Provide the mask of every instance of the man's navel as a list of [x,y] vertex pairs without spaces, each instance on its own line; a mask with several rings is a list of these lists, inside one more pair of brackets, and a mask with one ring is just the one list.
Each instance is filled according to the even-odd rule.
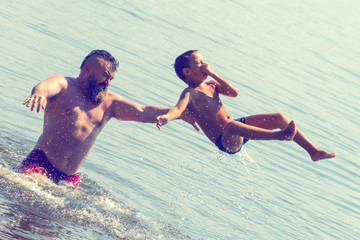
[[65,110],[65,114],[67,115],[71,115],[71,110],[67,108]]

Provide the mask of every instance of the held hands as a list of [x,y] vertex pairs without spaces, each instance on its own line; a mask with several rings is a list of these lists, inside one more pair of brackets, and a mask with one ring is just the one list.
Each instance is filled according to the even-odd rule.
[[160,131],[161,130],[161,126],[162,126],[168,123],[169,121],[168,116],[166,115],[161,115],[157,117],[157,127]]
[[[193,118],[192,114],[187,110],[182,113],[182,114],[179,118],[193,126],[196,131],[200,131],[200,128],[196,125],[196,121],[194,117]],[[162,115],[157,117],[157,127],[160,131],[161,130],[161,126],[163,126],[167,124],[170,120],[169,121],[169,117],[166,113],[166,115]]]
[[31,109],[29,110],[33,111],[35,108],[36,106],[36,111],[39,112],[40,112],[41,107],[44,110],[46,108],[47,102],[46,96],[43,94],[34,92],[34,93],[23,102],[23,105],[27,104],[26,105],[26,107],[29,107],[31,104]]

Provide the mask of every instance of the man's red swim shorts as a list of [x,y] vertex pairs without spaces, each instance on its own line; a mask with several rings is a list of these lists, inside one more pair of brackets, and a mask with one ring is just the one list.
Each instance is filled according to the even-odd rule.
[[47,177],[57,184],[61,181],[64,181],[73,185],[73,188],[78,188],[80,183],[80,177],[78,172],[74,175],[68,175],[60,171],[53,166],[49,161],[43,151],[36,149],[34,149],[27,157],[22,163],[18,172],[26,174],[37,173]]

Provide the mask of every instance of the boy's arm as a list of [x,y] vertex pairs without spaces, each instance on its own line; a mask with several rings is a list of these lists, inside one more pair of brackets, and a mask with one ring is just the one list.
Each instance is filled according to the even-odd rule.
[[213,78],[216,81],[215,84],[220,94],[231,97],[235,97],[238,95],[239,91],[236,87],[227,80],[226,79],[221,77],[213,71],[209,64],[208,65],[207,63],[202,66],[202,71]]
[[36,106],[37,110],[35,111],[39,112],[41,108],[45,109],[47,104],[47,100],[57,95],[62,91],[60,90],[67,88],[68,84],[68,82],[64,77],[60,76],[53,76],[37,84],[32,90],[30,97],[29,97],[23,102],[23,106],[25,103],[28,108],[31,104],[31,111],[33,111]]
[[[182,93],[178,102],[175,107],[171,108],[168,112],[168,113],[157,117],[157,126],[160,131],[161,127],[162,126],[166,124],[172,120],[178,118],[183,114],[187,107],[190,101],[191,94],[190,93],[186,88]],[[193,125],[195,129],[199,131],[199,130],[196,126],[194,121],[192,125]]]

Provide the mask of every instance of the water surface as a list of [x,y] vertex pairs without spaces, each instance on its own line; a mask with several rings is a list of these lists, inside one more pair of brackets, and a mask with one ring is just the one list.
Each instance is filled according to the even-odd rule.
[[[326,1],[263,1],[259,2],[225,1],[70,1],[40,1],[35,2],[9,1],[0,3],[0,53],[2,57],[0,64],[0,183],[0,239],[356,239],[360,239],[359,137],[360,43],[359,16],[360,4],[355,1],[330,2]],[[188,49],[198,49],[216,72],[228,79],[240,89],[238,98],[222,98],[233,117],[272,112],[281,112],[295,121],[308,138],[321,148],[339,153],[334,160],[312,163],[306,152],[293,143],[283,142],[248,142],[240,154],[230,156],[220,153],[206,138],[204,134],[195,132],[190,126],[180,121],[169,123],[160,133],[154,125],[111,120],[98,138],[90,155],[80,170],[82,181],[80,190],[75,191],[47,182],[39,184],[30,177],[18,174],[13,171],[31,150],[42,130],[43,113],[32,113],[21,104],[28,95],[35,84],[53,75],[77,76],[82,59],[93,49],[106,49],[119,59],[120,68],[109,90],[132,101],[143,104],[169,107],[174,105],[185,85],[175,75],[172,66],[175,57]]]

